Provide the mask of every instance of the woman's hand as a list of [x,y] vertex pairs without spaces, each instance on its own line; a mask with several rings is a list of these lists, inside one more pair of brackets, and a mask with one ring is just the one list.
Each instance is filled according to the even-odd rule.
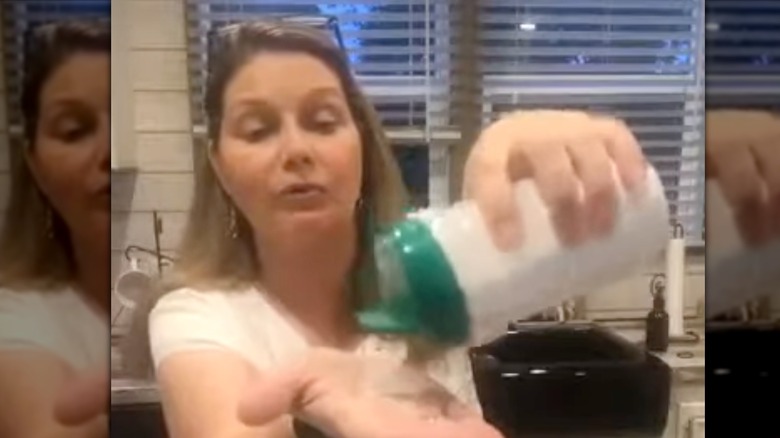
[[[578,244],[590,236],[607,234],[613,227],[617,199],[611,163],[615,166],[620,179],[627,190],[638,188],[645,179],[647,164],[638,143],[626,125],[616,119],[566,111],[532,111],[509,114],[484,130],[474,146],[466,163],[464,179],[464,197],[475,199],[496,243],[502,249],[513,249],[522,243],[522,220],[514,201],[512,184],[520,179],[534,178],[541,196],[549,207],[559,236],[566,244]],[[580,184],[585,196],[580,195]]]
[[55,409],[55,418],[62,424],[68,426],[79,426],[87,423],[107,413],[109,401],[109,377],[106,371],[85,373],[71,383],[67,384],[56,400]]
[[266,374],[259,382],[251,387],[241,405],[239,415],[242,421],[248,425],[262,425],[285,414],[294,415],[325,433],[330,438],[501,438],[500,434],[472,411],[458,402],[438,384],[411,369],[395,367],[378,359],[368,359],[330,350],[317,350],[295,365]]
[[780,235],[780,117],[761,111],[735,110],[718,110],[706,112],[706,165],[707,177],[717,179],[725,200],[730,204],[743,239],[748,244],[760,244]]

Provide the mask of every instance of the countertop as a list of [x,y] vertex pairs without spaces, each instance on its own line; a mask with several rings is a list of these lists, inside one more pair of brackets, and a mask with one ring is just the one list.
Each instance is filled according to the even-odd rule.
[[[674,370],[676,388],[673,395],[674,400],[704,401],[704,335],[703,324],[688,324],[687,329],[699,336],[695,342],[671,342],[666,353],[654,353],[665,362]],[[118,406],[134,404],[152,404],[159,403],[160,399],[158,388],[154,381],[123,378],[111,378],[111,406]],[[598,323],[603,326],[611,329],[631,342],[641,343],[644,338],[644,328],[642,322],[631,322],[621,323]]]

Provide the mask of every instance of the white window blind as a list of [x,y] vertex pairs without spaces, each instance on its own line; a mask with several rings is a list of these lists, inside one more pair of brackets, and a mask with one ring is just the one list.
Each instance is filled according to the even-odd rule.
[[707,86],[706,91],[708,107],[749,108],[766,108],[776,111],[780,110],[780,1],[728,0],[708,0],[706,4],[707,14],[706,37],[707,50]]
[[0,2],[0,13],[3,23],[2,47],[4,59],[4,70],[7,95],[7,118],[10,133],[16,135],[22,132],[22,119],[19,102],[21,90],[24,35],[29,28],[40,24],[61,21],[70,19],[108,18],[110,14],[110,0],[16,0]]
[[485,0],[480,8],[480,52],[483,77],[483,119],[485,123],[510,110],[539,108],[580,109],[618,116],[628,123],[649,158],[661,175],[674,219],[683,225],[690,244],[703,244],[704,147],[703,130],[703,0]]

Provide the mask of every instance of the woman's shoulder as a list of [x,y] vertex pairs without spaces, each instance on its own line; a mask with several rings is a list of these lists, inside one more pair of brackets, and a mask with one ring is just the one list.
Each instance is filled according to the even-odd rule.
[[238,330],[248,325],[253,325],[251,321],[264,320],[263,315],[268,313],[268,306],[262,294],[255,287],[235,288],[220,288],[180,287],[163,294],[152,307],[149,316],[150,329],[172,326],[179,326],[184,325],[190,327],[196,325],[204,327],[212,327],[216,326],[231,327]]
[[153,308],[152,313],[157,312],[173,310],[208,311],[211,313],[228,309],[239,309],[246,305],[248,302],[257,301],[258,295],[256,291],[252,288],[243,288],[225,289],[209,288],[181,287],[169,291],[163,294],[156,303]]
[[[149,316],[149,327],[150,347],[156,368],[167,357],[177,352],[201,350],[226,349],[238,353],[258,367],[267,367],[270,362],[268,348],[277,348],[276,344],[269,346],[265,344],[269,337],[278,336],[279,326],[269,321],[277,321],[269,311],[269,307],[265,302],[262,294],[254,288],[238,289],[211,289],[186,287],[172,290],[161,297],[153,308]],[[282,342],[280,349],[286,351],[291,342]]]

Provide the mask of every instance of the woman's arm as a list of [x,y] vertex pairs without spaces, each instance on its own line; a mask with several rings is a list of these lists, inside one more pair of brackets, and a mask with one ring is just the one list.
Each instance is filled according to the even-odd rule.
[[290,421],[285,415],[262,425],[250,427],[240,422],[237,414],[239,402],[250,380],[257,377],[257,373],[250,364],[233,352],[219,350],[202,350],[173,354],[162,361],[158,369],[157,378],[161,390],[164,413],[169,433],[171,438],[294,438]]
[[55,419],[54,407],[61,390],[75,375],[71,367],[51,353],[42,350],[28,349],[9,350],[0,352],[0,422],[0,436],[7,438],[103,438],[108,436],[106,416],[102,416],[79,426],[64,426]]

